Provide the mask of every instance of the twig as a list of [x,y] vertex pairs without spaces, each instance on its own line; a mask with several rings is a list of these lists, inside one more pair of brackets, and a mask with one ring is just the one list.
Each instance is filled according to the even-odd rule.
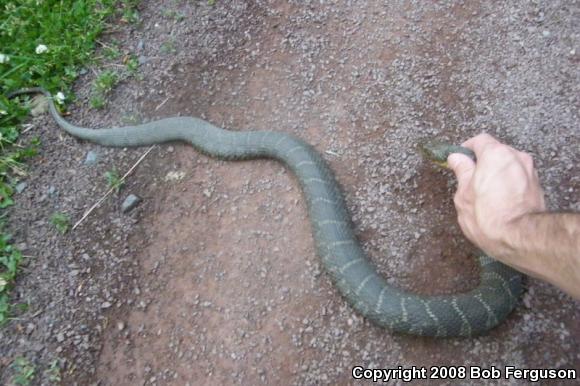
[[[48,309],[48,306],[45,307],[40,309],[35,312],[34,314],[30,315],[26,315],[26,317],[11,317],[10,320],[25,321],[29,321],[34,318],[35,318],[44,312]],[[59,300],[53,303],[52,306],[55,306],[63,302],[65,298],[64,297]]]
[[171,97],[168,97],[158,105],[155,109],[155,111],[156,111],[166,103],[170,98]]
[[24,124],[21,126],[25,129],[23,130],[21,130],[21,134],[23,134],[29,131],[36,126],[33,124]]
[[340,156],[341,155],[331,150],[327,150],[324,152],[330,155],[336,156]]
[[[114,186],[109,189],[102,198],[97,201],[89,210],[87,210],[80,220],[76,222],[72,228],[73,230],[79,226],[88,216],[95,209],[117,188]],[[143,160],[153,149],[157,145],[152,145],[137,161],[120,179],[120,183],[124,182],[125,178],[140,164]]]

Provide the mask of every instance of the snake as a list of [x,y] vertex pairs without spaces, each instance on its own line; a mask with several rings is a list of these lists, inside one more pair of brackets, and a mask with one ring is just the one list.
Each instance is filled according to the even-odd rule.
[[[316,251],[325,270],[338,290],[350,306],[367,319],[396,333],[433,337],[468,337],[480,335],[495,327],[505,320],[517,304],[522,291],[522,276],[516,270],[481,252],[476,253],[479,264],[479,283],[476,288],[458,294],[428,295],[417,294],[399,288],[387,282],[367,256],[355,234],[354,226],[341,189],[334,174],[319,152],[315,148],[296,136],[280,131],[235,131],[223,129],[201,119],[193,117],[171,117],[131,126],[94,129],[76,126],[65,120],[59,112],[50,93],[42,88],[31,88],[10,93],[9,98],[20,94],[41,93],[48,99],[50,115],[63,130],[76,138],[109,147],[132,147],[179,141],[189,143],[200,152],[215,158],[225,160],[242,160],[262,158],[274,159],[284,164],[296,176],[306,200]],[[470,149],[441,142],[432,142],[421,147],[428,159],[444,165],[450,153],[463,153],[475,160],[475,155]]]

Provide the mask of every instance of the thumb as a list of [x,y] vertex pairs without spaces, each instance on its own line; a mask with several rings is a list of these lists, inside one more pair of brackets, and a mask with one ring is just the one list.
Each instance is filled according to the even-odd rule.
[[453,170],[457,178],[458,182],[458,189],[467,186],[472,177],[475,170],[475,163],[472,159],[465,155],[460,153],[453,153],[448,156],[448,164],[449,168]]

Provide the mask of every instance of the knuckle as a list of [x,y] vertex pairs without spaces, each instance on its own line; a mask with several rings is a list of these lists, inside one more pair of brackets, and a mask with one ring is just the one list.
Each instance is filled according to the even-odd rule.
[[481,161],[492,159],[496,156],[498,155],[497,150],[497,146],[494,144],[488,144],[482,148],[480,154],[478,154],[478,160]]
[[492,159],[497,160],[501,159],[507,161],[511,161],[511,162],[519,160],[518,153],[515,149],[507,145],[497,143],[499,144],[491,144],[486,148],[486,152],[488,152],[488,154]]
[[517,152],[520,157],[525,160],[530,159],[531,159],[531,155],[528,153],[524,151],[519,151]]
[[516,151],[514,149],[507,145],[503,144],[499,144],[495,146],[494,147],[494,151],[498,152],[499,154],[507,156],[511,156],[513,157],[516,153]]
[[473,138],[473,139],[482,140],[486,140],[493,139],[493,137],[491,135],[484,131],[482,131],[474,137]]

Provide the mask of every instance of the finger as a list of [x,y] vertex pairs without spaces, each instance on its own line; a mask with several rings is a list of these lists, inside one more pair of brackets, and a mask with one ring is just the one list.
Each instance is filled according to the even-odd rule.
[[471,228],[470,223],[467,222],[464,216],[459,215],[457,218],[458,222],[459,225],[462,231],[466,238],[470,240],[471,242],[475,243],[475,238]]
[[467,228],[467,227],[463,216],[458,213],[457,217],[457,221],[460,227],[464,234],[467,232],[465,232]]
[[473,150],[477,157],[481,154],[486,147],[490,145],[497,145],[502,143],[492,136],[486,133],[482,133],[464,142],[462,145],[463,146]]
[[458,181],[458,191],[464,189],[469,183],[472,177],[475,170],[475,163],[472,159],[467,156],[463,154],[458,153],[454,153],[448,156],[448,165],[454,172]]
[[466,206],[465,194],[462,193],[462,191],[458,190],[455,194],[453,198],[454,205],[458,214],[461,214]]

